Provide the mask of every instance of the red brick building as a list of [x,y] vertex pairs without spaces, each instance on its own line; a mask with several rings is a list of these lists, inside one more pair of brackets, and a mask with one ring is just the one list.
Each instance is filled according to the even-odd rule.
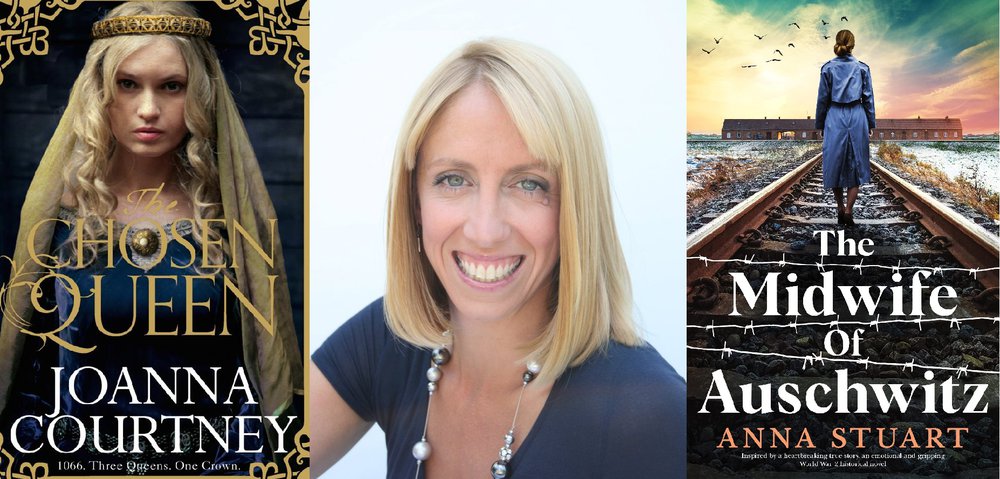
[[[768,119],[725,119],[722,128],[722,139],[735,141],[756,140],[822,140],[822,131],[815,129],[815,119]],[[918,117],[914,119],[887,119],[879,118],[872,139],[887,141],[956,141],[963,139],[961,119],[935,118],[922,119]]]

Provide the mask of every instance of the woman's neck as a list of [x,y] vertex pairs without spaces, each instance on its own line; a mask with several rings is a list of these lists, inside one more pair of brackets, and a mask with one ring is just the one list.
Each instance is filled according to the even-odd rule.
[[194,206],[177,180],[176,156],[172,154],[167,157],[155,158],[140,158],[118,155],[112,159],[112,168],[107,180],[109,187],[118,200],[118,205],[113,215],[116,220],[128,223],[137,221],[141,224],[152,222],[164,224],[184,218],[192,218]]
[[453,361],[448,365],[449,375],[456,378],[462,389],[479,390],[494,388],[505,389],[520,385],[520,375],[524,372],[526,365],[526,357],[531,351],[531,344],[541,335],[551,318],[551,313],[542,305],[542,309],[534,308],[523,310],[503,319],[487,319],[467,317],[454,313],[451,320],[453,341],[452,348]]
[[177,173],[176,166],[176,156],[172,154],[168,156],[159,158],[139,158],[117,150],[112,158],[110,171],[107,180],[109,185],[116,195],[122,196],[140,190],[154,189],[163,185],[164,189],[170,189],[175,181]]

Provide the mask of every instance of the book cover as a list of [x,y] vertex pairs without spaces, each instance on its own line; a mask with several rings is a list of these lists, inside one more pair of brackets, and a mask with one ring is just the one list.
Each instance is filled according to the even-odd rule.
[[0,334],[0,477],[245,475],[264,477],[309,474],[302,361],[305,300],[305,237],[308,164],[309,2],[285,1],[106,2],[105,1],[0,2],[0,215],[0,307],[4,313]]
[[[717,0],[688,2],[688,252],[688,477],[797,477],[816,473],[828,477],[995,477],[998,473],[998,210],[998,5],[994,2],[742,2]],[[838,66],[850,63],[857,73],[846,75]],[[835,44],[851,47],[835,56]]]

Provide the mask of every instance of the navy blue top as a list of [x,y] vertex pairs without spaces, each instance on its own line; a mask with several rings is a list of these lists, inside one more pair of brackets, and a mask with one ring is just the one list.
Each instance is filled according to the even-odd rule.
[[[653,478],[686,477],[685,442],[685,382],[652,346],[633,348],[610,342],[605,351],[597,353],[581,365],[567,370],[557,379],[539,416],[510,463],[513,478],[577,479],[592,478]],[[377,422],[385,433],[388,451],[387,474],[389,478],[414,477],[416,466],[411,450],[422,434],[428,399],[425,373],[430,361],[430,352],[404,343],[393,335],[386,325],[382,298],[372,303],[339,328],[312,356],[314,362],[339,394],[363,420]]]

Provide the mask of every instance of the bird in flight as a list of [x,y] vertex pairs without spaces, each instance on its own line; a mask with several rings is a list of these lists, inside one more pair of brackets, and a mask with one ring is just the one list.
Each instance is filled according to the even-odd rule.
[[723,39],[724,37],[723,35],[723,37],[715,38],[713,37],[714,40],[716,44],[719,44],[722,38]]
[[792,43],[788,43],[788,47],[794,48],[796,46]]
[[788,24],[788,26],[792,26],[793,25],[797,27],[797,29],[800,29],[800,26],[795,22]]
[[831,37],[827,35],[824,35],[823,37],[824,39],[828,39]]
[[783,56],[783,54],[780,50],[776,49],[773,51],[777,53],[782,56]]
[[754,64],[749,64],[751,65],[741,65],[741,68],[752,68],[758,66]]
[[763,36],[755,34],[754,33],[755,38],[756,36],[758,40],[762,40],[767,34],[764,34]]
[[773,59],[768,60],[765,62],[778,62],[782,60],[780,59],[775,58]]
[[841,21],[849,21],[847,17],[846,16],[842,16],[841,19]]
[[823,19],[821,19],[822,25],[827,25],[830,23],[828,22],[827,22]]
[[703,49],[701,50],[707,54],[712,54],[710,53],[716,49],[716,48],[711,49],[713,50],[707,50]]

